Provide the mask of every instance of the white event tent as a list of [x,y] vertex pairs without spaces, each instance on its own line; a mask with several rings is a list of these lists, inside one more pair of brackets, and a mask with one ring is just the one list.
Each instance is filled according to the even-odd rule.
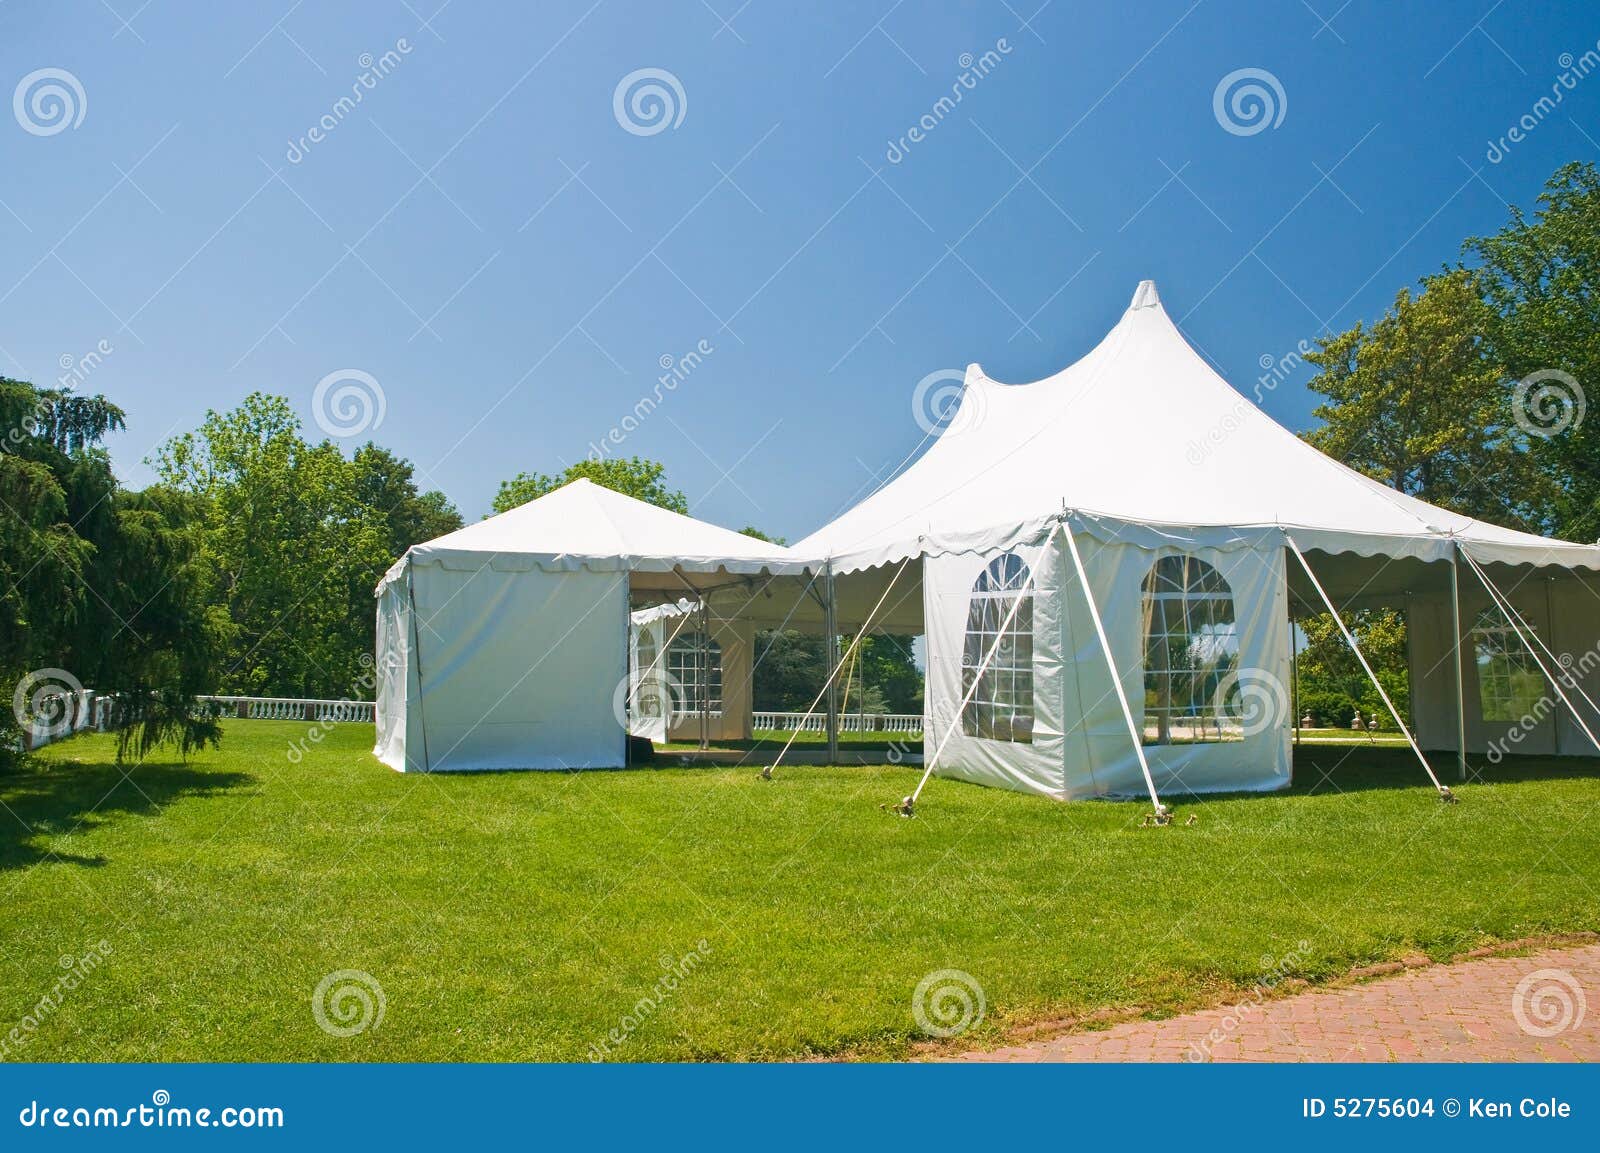
[[[1267,790],[1285,786],[1290,776],[1292,614],[1381,604],[1403,608],[1410,622],[1412,702],[1421,744],[1437,749],[1482,748],[1518,716],[1496,714],[1508,695],[1466,691],[1473,672],[1504,680],[1555,657],[1546,647],[1592,650],[1600,636],[1600,547],[1553,541],[1463,517],[1405,496],[1327,457],[1277,424],[1218,376],[1182,336],[1146,280],[1115,327],[1088,355],[1050,378],[1029,385],[1003,385],[972,364],[946,428],[924,455],[879,491],[792,548],[796,554],[826,559],[834,577],[920,562],[928,662],[925,733],[931,772],[1063,798],[1163,791]],[[1543,731],[1516,751],[1594,753],[1579,712],[1539,719]],[[1456,666],[1460,632],[1483,633],[1490,660]],[[1569,690],[1593,693],[1596,670],[1585,663]],[[1516,586],[1502,613],[1497,590],[1508,576]]]
[[[1600,547],[1548,540],[1448,512],[1401,494],[1330,459],[1273,421],[1221,379],[1183,337],[1147,280],[1112,331],[1081,360],[1041,382],[1008,386],[969,366],[958,405],[926,453],[875,493],[788,550],[579,483],[410,551],[379,584],[379,756],[396,768],[574,767],[623,764],[626,726],[660,740],[665,729],[625,706],[630,693],[655,674],[664,640],[698,613],[697,628],[818,627],[830,635],[878,630],[926,635],[925,745],[929,772],[1061,798],[1146,794],[1162,813],[1158,793],[1277,789],[1289,783],[1295,616],[1383,605],[1404,610],[1409,625],[1412,748],[1446,798],[1425,749],[1486,751],[1592,754],[1600,685]],[[1556,698],[1524,725],[1531,698]],[[822,693],[835,732],[833,678]],[[723,715],[748,708],[748,684]],[[650,627],[649,660],[638,645]]]
[[647,504],[581,479],[536,500],[411,549],[385,575],[377,589],[377,755],[387,766],[404,771],[621,767],[627,761],[631,597],[644,596],[663,601],[702,586],[742,586],[805,570],[780,547]]

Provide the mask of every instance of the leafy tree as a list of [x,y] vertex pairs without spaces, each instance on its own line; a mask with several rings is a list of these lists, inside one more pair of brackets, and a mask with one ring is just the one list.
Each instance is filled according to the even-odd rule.
[[63,669],[86,687],[115,698],[111,722],[119,735],[118,756],[172,742],[183,753],[217,739],[218,725],[195,707],[194,695],[210,690],[221,652],[219,624],[206,610],[201,575],[192,565],[198,549],[191,507],[176,494],[155,490],[135,494],[119,488],[100,441],[126,424],[123,412],[102,397],[80,397],[62,389],[38,389],[24,382],[0,378],[0,518],[7,526],[0,534],[0,670],[8,687],[39,668]]
[[577,479],[584,478],[612,490],[681,514],[688,514],[688,503],[682,491],[669,489],[663,480],[664,464],[634,457],[627,459],[585,460],[575,463],[556,476],[522,472],[511,480],[502,482],[492,505],[494,512],[501,513],[538,498]]
[[[1378,715],[1383,726],[1393,725],[1388,712],[1332,617],[1325,613],[1302,618],[1297,622],[1305,639],[1297,657],[1298,709],[1315,707],[1320,714],[1331,711],[1325,701],[1339,698],[1352,703],[1366,715]],[[1403,717],[1409,716],[1409,671],[1405,615],[1393,609],[1369,609],[1346,614],[1346,620],[1384,688]],[[1320,716],[1327,723],[1342,723],[1349,720],[1342,707],[1339,718]]]
[[251,694],[336,697],[350,695],[363,674],[363,656],[371,652],[373,617],[371,589],[391,559],[392,524],[360,501],[358,471],[332,443],[309,444],[300,434],[300,424],[286,399],[252,392],[239,407],[226,414],[209,411],[199,431],[172,438],[157,452],[156,465],[165,485],[196,498],[203,528],[201,554],[214,604],[224,610],[229,624],[229,656],[220,689]]
[[[1560,168],[1546,184],[1532,217],[1513,206],[1508,224],[1494,236],[1469,239],[1464,249],[1482,264],[1477,282],[1492,313],[1491,342],[1512,381],[1549,369],[1564,372],[1582,389],[1591,390],[1584,407],[1600,402],[1591,391],[1600,386],[1600,174],[1592,163],[1573,163]],[[1549,502],[1544,524],[1562,538],[1591,541],[1600,535],[1600,422],[1590,415],[1550,437],[1532,436],[1529,452],[1542,477]],[[1545,414],[1571,424],[1575,408]],[[1549,420],[1532,422],[1548,431]]]
[[1512,419],[1505,372],[1484,336],[1494,320],[1471,273],[1459,269],[1425,279],[1418,295],[1402,288],[1389,312],[1369,326],[1359,323],[1342,333],[1322,339],[1307,359],[1322,371],[1308,385],[1330,399],[1314,412],[1324,425],[1304,435],[1310,443],[1337,459],[1405,493],[1464,514],[1535,530],[1541,526],[1544,484],[1526,453],[1526,439]]
[[357,450],[352,461],[354,493],[357,504],[378,514],[385,527],[387,553],[393,558],[401,556],[413,545],[431,540],[463,527],[463,518],[443,492],[433,490],[418,492],[414,477],[414,465],[387,449],[370,442]]

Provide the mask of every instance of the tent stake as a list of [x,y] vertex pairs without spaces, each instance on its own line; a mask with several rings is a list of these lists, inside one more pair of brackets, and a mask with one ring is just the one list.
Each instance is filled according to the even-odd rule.
[[1444,801],[1452,804],[1456,799],[1449,789],[1440,782],[1360,648],[1351,632],[1313,571],[1306,557],[1292,537],[1285,533],[1285,539],[1323,601],[1344,637],[1421,764]]
[[1062,528],[1090,613],[1115,692],[1138,759],[1154,810],[1152,824],[1168,824],[1172,818],[1170,812],[1159,799],[1144,748],[1142,736],[1136,723],[1112,653],[1104,626],[1079,552],[1069,524],[1063,521]]
[[[1520,615],[1467,550],[1462,549],[1462,554],[1508,619],[1517,635],[1529,652],[1559,698],[1567,707],[1580,727],[1599,751],[1600,743],[1561,688],[1558,679],[1547,669],[1532,642],[1527,639],[1522,630],[1526,623]],[[1559,661],[1552,652],[1552,658],[1559,668]],[[1578,688],[1574,677],[1573,687]]]

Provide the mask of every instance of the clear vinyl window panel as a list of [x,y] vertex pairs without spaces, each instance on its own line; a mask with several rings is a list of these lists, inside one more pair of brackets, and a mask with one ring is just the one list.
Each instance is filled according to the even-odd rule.
[[1239,642],[1232,591],[1214,566],[1188,554],[1159,557],[1144,581],[1142,603],[1144,643],[1144,744],[1156,745],[1242,740],[1244,723],[1224,705],[1229,679],[1238,666]]
[[653,719],[663,715],[663,703],[661,699],[661,689],[656,667],[659,657],[659,650],[654,630],[647,628],[639,632],[637,641],[633,709],[635,716]]
[[1540,717],[1549,706],[1540,704],[1547,692],[1545,679],[1539,667],[1515,629],[1499,608],[1490,608],[1480,614],[1473,630],[1473,640],[1481,713],[1484,720],[1492,722],[1517,722],[1526,717]]
[[965,735],[992,740],[1031,744],[1034,718],[1033,647],[1033,600],[1027,564],[1009,551],[993,560],[981,573],[972,590],[962,656],[962,697],[971,696],[962,712],[962,728]]
[[[667,651],[667,671],[674,695],[676,708],[681,712],[720,711],[722,707],[722,661],[720,644],[714,639],[709,639],[701,632],[682,634],[672,641]],[[702,651],[707,655],[702,669]]]

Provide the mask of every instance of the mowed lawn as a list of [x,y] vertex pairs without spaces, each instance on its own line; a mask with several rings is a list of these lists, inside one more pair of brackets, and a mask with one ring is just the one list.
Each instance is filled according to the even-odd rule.
[[[1179,826],[1141,829],[1142,805],[1104,802],[1062,804],[935,778],[910,821],[881,810],[915,785],[914,768],[792,768],[767,784],[746,769],[400,776],[371,758],[372,727],[348,723],[293,760],[305,723],[228,721],[222,747],[184,763],[158,756],[122,775],[106,737],[77,738],[46,750],[26,770],[0,777],[0,1039],[27,1016],[34,1024],[9,1060],[586,1060],[602,1041],[616,1060],[902,1056],[920,1050],[912,994],[930,971],[960,969],[982,987],[987,1015],[958,1045],[984,1046],[1029,1022],[1109,1011],[1158,1015],[1236,997],[1281,964],[1314,981],[1419,950],[1441,958],[1493,941],[1600,928],[1600,771],[1595,762],[1530,761],[1485,770],[1492,782],[1459,786],[1460,806],[1440,805],[1405,752],[1361,747],[1302,752],[1292,793],[1178,802]],[[374,1029],[340,1038],[320,1029],[311,1007],[318,982],[336,970],[362,970],[382,987],[385,1013]],[[104,939],[110,955],[45,1013],[37,1005],[58,983],[62,958],[82,955]]]

